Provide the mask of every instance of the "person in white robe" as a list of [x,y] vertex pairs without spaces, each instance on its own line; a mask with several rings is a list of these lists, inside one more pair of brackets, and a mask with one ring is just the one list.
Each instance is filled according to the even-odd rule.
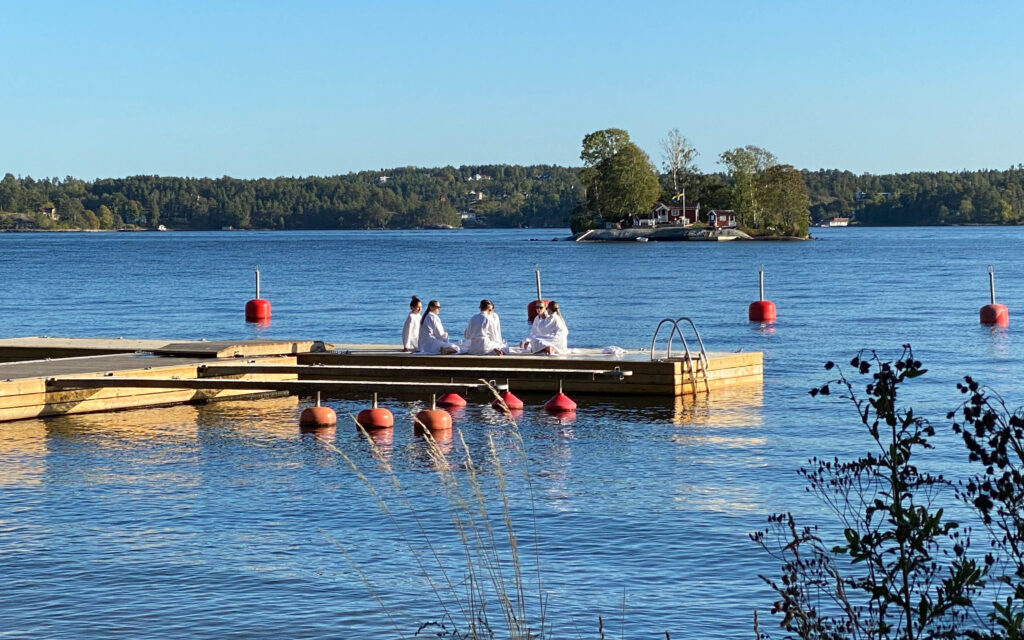
[[551,300],[545,308],[540,308],[531,328],[530,336],[523,343],[523,347],[529,350],[534,354],[561,355],[568,352],[567,340],[568,329],[560,313],[560,309],[557,302]]
[[507,346],[501,335],[500,320],[491,302],[485,299],[480,302],[480,312],[471,318],[464,333],[464,341],[460,349],[460,354],[479,355],[504,355],[507,351]]
[[412,296],[410,304],[410,311],[403,326],[402,339],[403,352],[414,352],[418,350],[419,334],[420,332],[422,303],[418,297]]
[[426,313],[421,322],[418,346],[420,354],[433,354],[450,355],[458,352],[458,345],[449,341],[449,335],[444,329],[439,316],[441,307],[439,301],[431,300],[428,304]]

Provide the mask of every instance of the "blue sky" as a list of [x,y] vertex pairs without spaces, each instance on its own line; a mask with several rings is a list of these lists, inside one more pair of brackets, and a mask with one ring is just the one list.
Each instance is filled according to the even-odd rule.
[[617,2],[416,2],[236,1],[152,2],[147,0],[98,2],[43,0],[5,3],[0,15],[5,60],[0,67],[1,174],[95,178],[141,174],[254,177],[332,175],[367,169],[497,163],[578,165],[581,139],[591,130],[620,127],[660,165],[660,141],[675,127],[696,145],[702,170],[715,171],[721,151],[753,143],[800,168],[843,168],[859,173],[1001,168],[1024,162],[1024,3],[1017,2]]

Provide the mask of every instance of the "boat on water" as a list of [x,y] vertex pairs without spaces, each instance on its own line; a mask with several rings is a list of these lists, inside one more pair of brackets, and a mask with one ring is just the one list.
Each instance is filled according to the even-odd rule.
[[850,220],[848,217],[834,217],[830,219],[822,221],[818,226],[821,227],[848,227]]

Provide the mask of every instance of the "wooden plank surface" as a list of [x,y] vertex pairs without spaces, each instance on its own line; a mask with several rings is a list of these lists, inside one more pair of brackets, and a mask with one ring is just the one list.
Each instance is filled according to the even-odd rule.
[[177,378],[123,377],[64,377],[46,380],[48,390],[71,389],[100,389],[120,387],[132,388],[217,390],[222,389],[265,390],[276,390],[302,393],[316,390],[330,392],[367,391],[411,391],[442,392],[454,390],[473,390],[487,388],[486,384],[478,382],[429,382],[362,380],[261,380],[230,378]]
[[143,352],[165,355],[217,358],[275,355],[330,351],[334,346],[321,341],[313,340],[292,341],[288,340],[243,340],[239,341],[171,340],[157,340],[110,338],[66,338],[41,336],[0,339],[0,361],[8,362],[16,360],[72,357],[94,355]]
[[212,364],[200,365],[199,375],[233,375],[255,373],[291,373],[321,378],[332,375],[354,375],[360,377],[383,377],[398,379],[420,378],[426,375],[434,377],[438,374],[451,377],[480,379],[504,378],[565,379],[595,380],[601,378],[615,379],[632,375],[632,371],[620,369],[618,365],[601,370],[595,369],[541,369],[525,367],[449,367],[431,370],[420,366],[384,365],[308,365]]

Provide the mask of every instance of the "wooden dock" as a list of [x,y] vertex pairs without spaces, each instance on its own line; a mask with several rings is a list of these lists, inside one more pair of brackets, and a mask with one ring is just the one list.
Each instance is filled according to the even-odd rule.
[[485,382],[509,386],[515,391],[557,391],[560,384],[567,393],[675,397],[711,393],[721,389],[761,384],[763,375],[762,353],[708,353],[707,366],[682,358],[644,352],[615,356],[588,349],[575,349],[571,356],[551,357],[520,354],[505,356],[430,356],[400,352],[396,345],[332,345],[317,341],[176,341],[37,337],[0,340],[0,421],[238,398],[270,394],[333,395],[379,392],[387,395],[480,392],[483,403],[491,400]]

